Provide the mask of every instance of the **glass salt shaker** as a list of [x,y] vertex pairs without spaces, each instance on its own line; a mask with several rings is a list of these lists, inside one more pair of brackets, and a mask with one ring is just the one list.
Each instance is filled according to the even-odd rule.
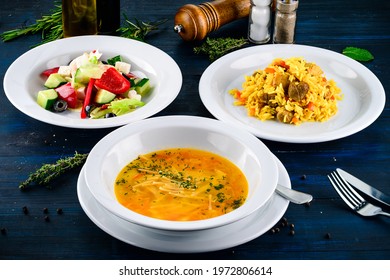
[[270,32],[271,10],[270,6],[272,0],[250,0],[251,4],[249,20],[248,34],[248,38],[250,42],[257,44],[262,44],[267,43],[270,39]]
[[298,6],[298,0],[277,0],[276,4],[276,8],[274,26],[273,39],[273,43],[293,44],[295,41],[296,14]]

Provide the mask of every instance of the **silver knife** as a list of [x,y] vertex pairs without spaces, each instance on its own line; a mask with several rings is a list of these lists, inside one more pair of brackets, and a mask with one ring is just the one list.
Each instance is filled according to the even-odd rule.
[[342,177],[349,183],[354,187],[362,192],[375,200],[388,206],[390,206],[390,196],[385,194],[380,191],[369,185],[357,178],[343,170],[339,168],[335,169],[341,177]]

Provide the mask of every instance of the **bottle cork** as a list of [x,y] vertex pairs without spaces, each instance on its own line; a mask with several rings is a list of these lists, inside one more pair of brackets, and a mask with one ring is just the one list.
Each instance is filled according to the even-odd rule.
[[250,0],[216,0],[211,2],[206,2],[198,5],[188,4],[181,7],[177,12],[174,19],[175,26],[174,27],[174,31],[178,33],[184,41],[203,40],[209,33],[218,29],[224,25],[235,20],[249,16],[250,8]]

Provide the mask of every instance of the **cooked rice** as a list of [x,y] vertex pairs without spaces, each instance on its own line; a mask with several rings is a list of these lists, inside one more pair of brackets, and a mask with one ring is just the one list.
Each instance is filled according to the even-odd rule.
[[[257,118],[263,121],[267,120],[276,119],[283,122],[297,125],[303,122],[314,121],[322,122],[326,121],[337,113],[337,101],[342,99],[341,91],[336,85],[335,81],[327,79],[319,66],[313,63],[307,62],[301,58],[294,57],[286,59],[277,58],[267,67],[263,70],[257,70],[250,76],[245,76],[245,81],[242,85],[242,89],[233,89],[228,92],[233,95],[236,100],[234,104],[238,106],[245,106],[249,115]],[[293,96],[294,92],[299,94]]]

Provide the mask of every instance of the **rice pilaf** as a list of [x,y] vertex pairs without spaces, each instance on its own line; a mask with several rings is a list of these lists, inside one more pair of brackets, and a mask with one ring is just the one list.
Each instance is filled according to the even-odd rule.
[[267,120],[276,119],[284,123],[297,125],[303,122],[316,121],[321,122],[326,121],[337,113],[337,101],[342,99],[341,91],[333,80],[328,80],[319,66],[311,62],[307,62],[303,59],[298,57],[293,57],[288,59],[277,58],[268,66],[263,70],[257,70],[250,76],[246,76],[241,90],[237,89],[230,90],[229,93],[233,95],[235,99],[234,105],[246,107],[249,116],[255,117],[263,121]]

